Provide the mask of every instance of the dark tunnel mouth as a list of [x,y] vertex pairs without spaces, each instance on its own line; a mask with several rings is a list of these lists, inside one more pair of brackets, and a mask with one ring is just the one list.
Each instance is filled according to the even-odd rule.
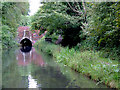
[[23,39],[22,39],[20,43],[21,45],[21,49],[19,49],[23,52],[30,52],[32,48],[32,42],[29,40],[31,39],[25,38]]
[[32,42],[29,40],[31,39],[25,38],[23,39],[22,39],[20,43],[22,47],[29,46],[27,47],[32,47]]

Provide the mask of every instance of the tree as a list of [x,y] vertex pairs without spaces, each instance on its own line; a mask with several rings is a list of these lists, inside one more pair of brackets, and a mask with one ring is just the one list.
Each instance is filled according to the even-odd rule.
[[[71,47],[76,45],[81,39],[78,34],[80,34],[81,28],[80,26],[82,26],[81,21],[82,23],[83,19],[81,16],[77,15],[77,13],[73,12],[67,3],[68,2],[59,3],[61,2],[51,2],[47,3],[43,3],[43,4],[42,8],[41,6],[38,12],[33,16],[32,23],[32,29],[40,29],[41,27],[46,28],[46,29],[48,32],[47,36],[52,36],[53,38],[57,36],[56,35],[58,36],[58,34],[62,34],[63,40],[62,44],[63,46],[67,46],[67,45]],[[69,41],[66,39],[71,39],[71,42],[67,42]],[[69,33],[69,35],[66,34]]]
[[118,13],[120,9],[119,4],[120,6],[120,3],[118,2],[103,2],[99,3],[88,3],[88,7],[87,16],[88,25],[86,29],[86,33],[87,31],[88,33],[89,38],[93,39],[95,40],[93,40],[96,45],[100,47],[112,47],[117,46],[117,48],[120,44],[120,41],[119,36],[120,38],[119,25],[119,18]]
[[1,3],[2,7],[2,16],[1,14],[2,20],[2,32],[1,30],[2,34],[2,42],[3,48],[12,47],[10,46],[14,45],[15,41],[14,43],[15,40],[14,39],[16,35],[17,27],[19,26],[21,19],[21,15],[27,15],[27,14],[29,10],[29,3],[27,2],[3,2]]

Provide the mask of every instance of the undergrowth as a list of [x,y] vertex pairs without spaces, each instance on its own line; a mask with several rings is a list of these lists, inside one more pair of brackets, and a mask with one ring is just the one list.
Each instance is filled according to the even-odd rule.
[[112,88],[118,88],[119,83],[120,84],[118,80],[120,79],[118,78],[120,78],[118,74],[119,74],[118,61],[114,60],[112,60],[109,58],[103,58],[99,56],[101,54],[99,54],[100,52],[90,50],[78,51],[77,49],[77,51],[73,48],[69,49],[68,47],[64,48],[59,45],[55,45],[50,43],[44,42],[44,40],[41,40],[37,42],[34,46],[39,49],[40,49],[44,52],[46,52],[56,58],[56,62],[61,63],[65,64],[64,65],[69,67],[76,71],[85,75],[89,77],[97,82],[97,84],[102,83],[106,84],[106,85],[111,87]]

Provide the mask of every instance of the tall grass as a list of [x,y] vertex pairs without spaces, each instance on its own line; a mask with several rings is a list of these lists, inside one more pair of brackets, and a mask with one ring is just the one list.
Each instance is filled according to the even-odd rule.
[[84,50],[86,51],[76,51],[74,48],[70,49],[68,47],[64,48],[58,45],[56,45],[49,43],[45,42],[42,40],[40,41],[39,41],[34,45],[39,49],[40,49],[44,52],[46,52],[56,58],[56,62],[61,63],[65,64],[64,65],[69,67],[76,71],[81,73],[89,77],[97,82],[98,83],[96,84],[103,83],[113,88],[118,88],[118,87],[120,83],[118,82],[119,78],[120,78],[118,74],[119,74],[118,62],[114,60],[114,61],[108,58],[102,58],[99,56],[99,52]]

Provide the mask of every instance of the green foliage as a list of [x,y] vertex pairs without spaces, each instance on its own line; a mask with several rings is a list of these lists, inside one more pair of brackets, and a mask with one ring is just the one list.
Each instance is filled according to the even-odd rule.
[[68,66],[74,70],[90,77],[94,80],[98,82],[97,84],[102,83],[104,83],[109,86],[114,88],[118,88],[118,78],[119,80],[118,73],[119,73],[118,62],[116,61],[111,60],[108,58],[103,58],[99,57],[99,52],[95,52],[91,50],[91,51],[86,50],[81,52],[79,51],[75,51],[75,49],[74,48],[70,49],[68,47],[64,48],[57,45],[52,44],[42,41],[38,41],[35,45],[35,47],[42,50],[42,51],[54,56],[56,58],[56,62],[61,63],[62,63],[67,66]]
[[100,50],[101,52],[99,53],[101,57],[104,57],[109,58],[113,60],[119,60],[120,52],[119,54],[120,50],[120,45],[119,47],[120,43],[120,39],[119,24],[118,24],[120,20],[119,21],[119,17],[118,13],[120,9],[119,7],[120,3],[116,2],[98,2],[100,3],[96,2],[98,3],[86,3],[87,11],[87,23],[83,23],[84,27],[83,29],[82,27],[83,33],[84,36],[85,34],[86,38],[86,39],[81,42],[80,45],[80,49],[83,50]]
[[1,5],[2,6],[1,13],[2,11],[1,15],[1,19],[0,17],[2,25],[0,30],[3,30],[1,31],[0,32],[1,34],[2,32],[2,44],[3,48],[13,47],[11,46],[15,45],[15,40],[14,40],[16,36],[17,27],[19,26],[20,22],[22,22],[21,20],[21,16],[24,15],[26,15],[28,13],[29,7],[29,3],[25,2],[2,2]]
[[21,20],[20,16],[21,18],[21,15],[26,15],[28,11],[29,7],[28,6],[29,4],[25,2],[3,2],[2,5],[2,24],[5,24],[9,26],[14,28],[18,27],[19,21]]
[[66,48],[62,48],[60,51],[59,55],[56,55],[55,53],[56,59],[59,61],[57,62],[64,63],[66,66],[69,61],[70,63],[70,59],[74,56],[75,51],[72,47],[72,49],[69,49],[68,47]]
[[32,21],[34,22],[32,22],[33,28],[34,29],[39,29],[41,25],[44,29],[45,27],[48,31],[52,30],[56,30],[62,27],[63,28],[65,28],[64,22],[67,22],[67,19],[69,19],[69,16],[67,14],[63,13],[62,12],[61,10],[67,7],[63,6],[60,2],[59,4],[57,3],[58,4],[54,3],[45,3],[42,7],[41,6],[39,10],[36,14],[35,16],[34,14],[34,17]]
[[113,60],[118,60],[119,62],[120,58],[120,47],[118,48],[119,47],[115,47],[111,48],[103,48],[101,49],[99,54],[100,56],[105,58],[109,58]]
[[12,33],[9,31],[11,30],[7,25],[3,25],[2,28],[2,44],[3,48],[7,48],[7,46],[11,46],[15,44],[15,43],[16,42],[12,41],[14,37]]
[[119,28],[119,18],[118,13],[120,9],[119,5],[120,3],[118,2],[103,2],[99,3],[89,3],[87,9],[88,10],[87,13],[87,26],[86,31],[88,34],[89,38],[93,38],[95,41],[93,42],[95,42],[97,47],[114,47],[114,46],[118,47],[120,43],[120,38],[119,40],[120,35]]
[[20,24],[18,25],[25,26],[31,26],[30,23],[31,25],[31,20],[30,16],[26,15],[21,15],[20,19],[21,17]]
[[[80,26],[82,25],[80,21],[82,21],[82,17],[77,15],[73,13],[73,11],[70,12],[72,13],[68,13],[68,12],[70,9],[71,8],[67,5],[67,1],[66,3],[64,2],[65,3],[57,2],[51,2],[47,3],[43,3],[43,6],[41,6],[37,13],[32,17],[32,29],[38,29],[36,30],[41,29],[42,31],[41,27],[47,30],[48,32],[48,34],[46,34],[50,37],[53,37],[54,40],[56,36],[57,37],[60,33],[61,34],[63,38],[63,42],[62,45],[65,46],[74,46],[79,42],[80,42],[79,33],[80,35],[81,28]],[[71,40],[70,43],[67,39]]]
[[[55,53],[56,50],[56,47],[58,47],[59,46],[53,45],[53,46],[50,45],[48,43],[44,41],[44,39],[45,37],[42,38],[42,40],[38,41],[34,44],[35,47],[42,47],[43,49],[40,49],[46,52],[50,55],[52,55],[52,53]],[[39,46],[39,44],[41,45]],[[49,48],[51,48],[50,50]],[[42,43],[41,43],[42,42]],[[46,45],[45,44],[46,44]],[[44,50],[43,50],[44,49]]]
[[[62,34],[63,40],[62,46],[75,46],[79,43],[86,46],[86,48],[93,49],[100,49],[104,47],[111,47],[109,48],[115,47],[119,47],[120,41],[119,36],[120,38],[119,25],[119,14],[120,6],[119,8],[120,3],[118,2],[98,2],[92,3],[88,2],[84,3],[86,5],[83,5],[83,2],[73,2],[69,3],[65,2],[62,3],[58,2],[51,2],[47,3],[43,3],[39,10],[32,18],[32,29],[39,29],[43,28],[48,31],[48,34],[47,35],[52,37],[52,34],[54,34],[53,36],[57,37],[58,34]],[[86,12],[84,8],[86,8],[87,11]]]

